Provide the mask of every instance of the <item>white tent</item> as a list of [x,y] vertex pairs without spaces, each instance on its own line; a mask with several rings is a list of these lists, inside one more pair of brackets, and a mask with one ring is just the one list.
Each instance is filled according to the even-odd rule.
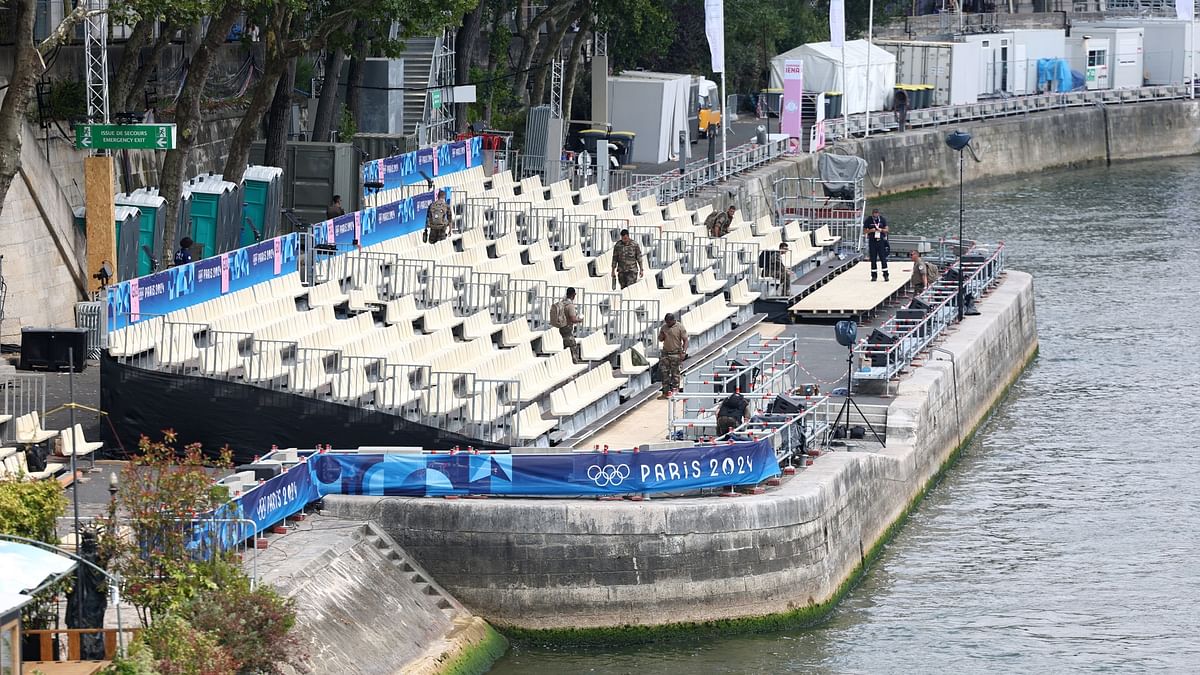
[[[847,83],[843,84],[842,75],[843,49],[833,48],[829,42],[806,44],[774,57],[771,63],[771,87],[782,88],[784,63],[789,60],[803,61],[803,87],[806,92],[843,92],[843,110],[851,114],[867,112],[869,101],[871,111],[883,110],[887,105],[895,87],[896,59],[894,55],[862,39],[845,42],[846,77]],[[867,91],[867,60],[870,48],[870,92]]]
[[[632,161],[636,163],[662,163],[676,158],[679,150],[679,131],[688,132],[688,104],[692,77],[687,75],[638,71],[627,71],[620,76],[610,77],[608,81],[609,118],[614,131],[632,131],[636,133]],[[690,157],[690,142],[684,142],[685,151]]]

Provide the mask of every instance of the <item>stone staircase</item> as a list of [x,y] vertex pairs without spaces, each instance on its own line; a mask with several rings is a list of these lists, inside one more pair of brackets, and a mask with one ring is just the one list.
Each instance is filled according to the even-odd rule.
[[297,613],[296,633],[308,652],[307,673],[367,674],[401,672],[415,663],[436,660],[439,655],[482,640],[492,631],[433,580],[429,573],[373,522],[329,519],[316,514],[301,521],[292,518],[285,530],[263,534],[266,544],[259,544],[257,561],[243,563],[257,571],[259,582],[269,584],[295,601]]

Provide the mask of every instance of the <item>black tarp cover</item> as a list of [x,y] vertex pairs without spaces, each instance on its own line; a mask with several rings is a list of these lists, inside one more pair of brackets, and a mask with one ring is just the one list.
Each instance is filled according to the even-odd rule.
[[[435,449],[472,446],[481,449],[503,449],[508,446],[485,442],[385,413],[229,381],[142,369],[121,363],[104,353],[101,359],[101,406],[109,415],[126,453],[134,453],[141,435],[157,439],[166,428],[176,431],[179,447],[197,441],[211,455],[227,444],[233,451],[235,464],[244,464],[270,451],[272,446],[306,448],[327,445],[342,449],[364,446],[408,446]],[[110,452],[120,453],[111,427],[102,425],[104,441]]]

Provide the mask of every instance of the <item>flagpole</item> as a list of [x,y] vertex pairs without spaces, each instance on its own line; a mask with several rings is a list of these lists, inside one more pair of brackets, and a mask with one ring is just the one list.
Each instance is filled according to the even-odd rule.
[[841,87],[843,120],[844,126],[843,134],[844,140],[848,140],[850,136],[849,132],[848,111],[848,85],[846,59],[846,40],[843,38],[841,47],[842,75],[843,82]]
[[727,169],[727,131],[728,121],[726,107],[726,79],[724,69],[722,67],[721,78],[721,131],[722,153],[722,176],[724,176]]
[[874,0],[870,0],[869,9],[869,21],[866,66],[867,71],[866,78],[866,106],[865,115],[866,127],[865,136],[869,138],[870,132],[870,116],[871,94],[871,56],[873,40],[873,16]]

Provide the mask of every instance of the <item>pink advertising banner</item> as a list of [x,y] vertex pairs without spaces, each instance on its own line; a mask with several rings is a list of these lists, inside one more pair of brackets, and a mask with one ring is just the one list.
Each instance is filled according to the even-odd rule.
[[783,79],[783,99],[781,103],[781,122],[780,131],[794,138],[801,136],[801,101],[803,90],[803,62],[799,60],[788,60],[784,62]]

